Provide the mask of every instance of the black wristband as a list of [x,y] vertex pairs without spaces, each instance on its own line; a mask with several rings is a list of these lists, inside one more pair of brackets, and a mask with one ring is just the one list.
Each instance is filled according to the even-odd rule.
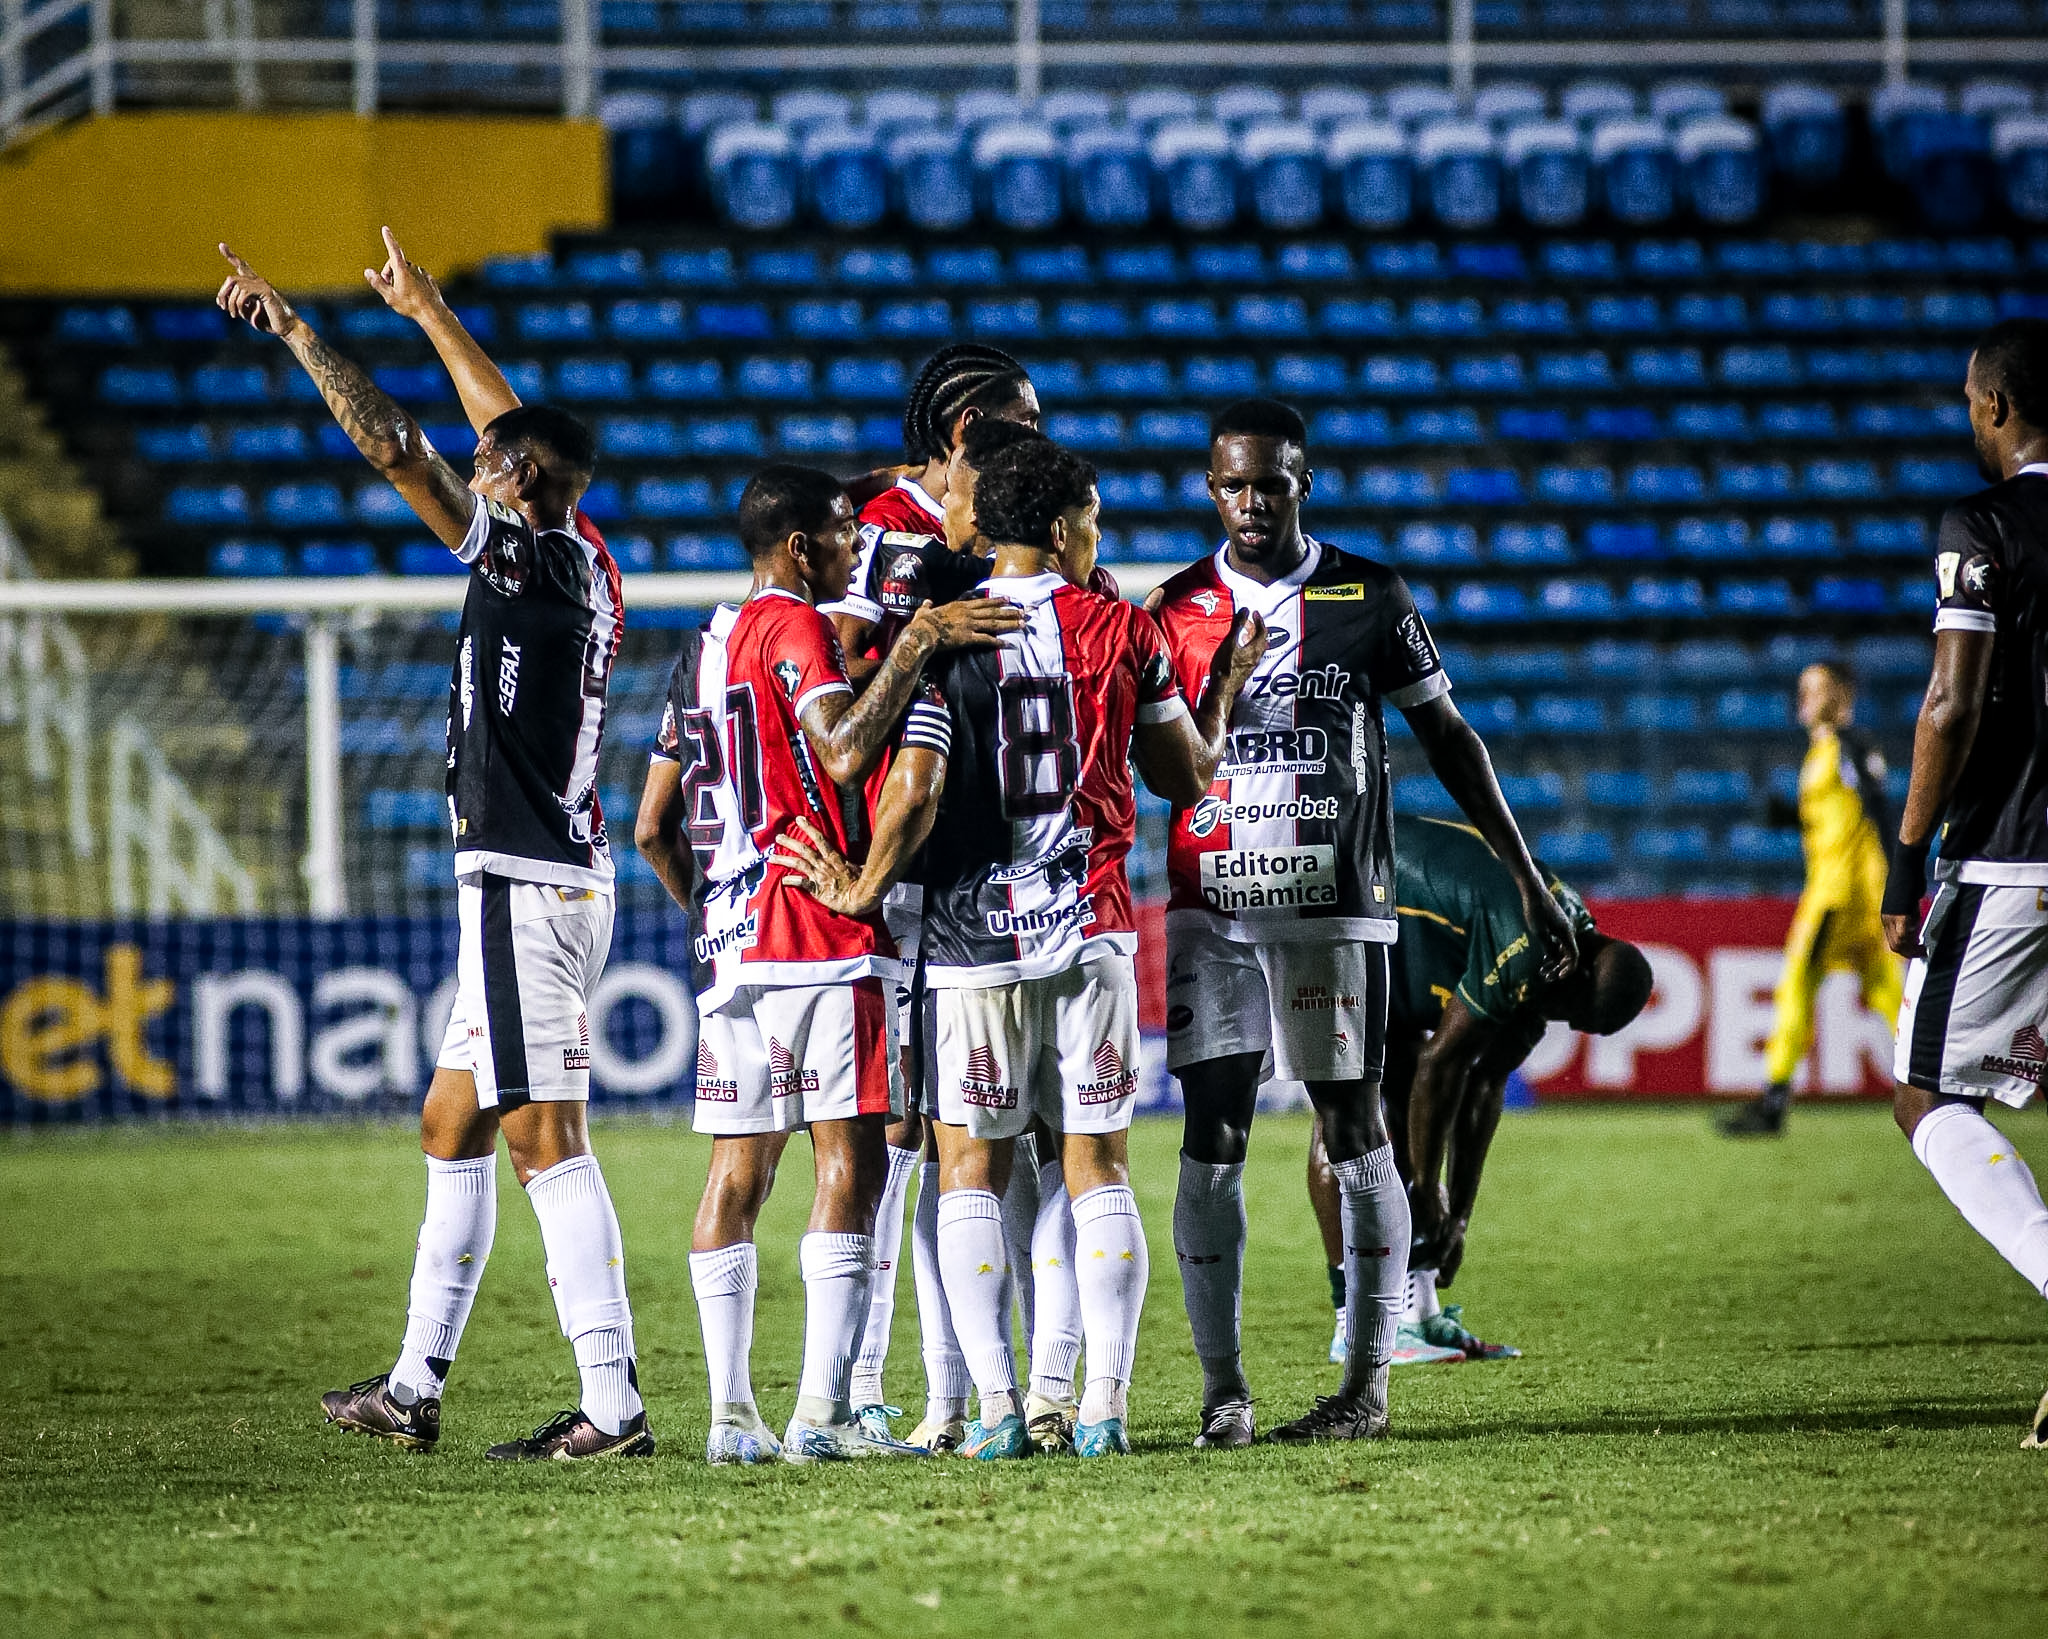
[[1895,839],[1881,909],[1883,915],[1917,916],[1926,890],[1928,848],[1925,843],[1914,845]]

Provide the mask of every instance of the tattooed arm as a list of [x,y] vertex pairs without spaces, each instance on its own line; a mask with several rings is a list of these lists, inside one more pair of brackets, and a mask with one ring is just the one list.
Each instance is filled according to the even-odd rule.
[[308,327],[277,290],[224,245],[220,249],[234,270],[216,295],[217,306],[261,332],[279,336],[316,384],[336,420],[373,467],[396,487],[423,522],[449,547],[459,547],[467,536],[478,501],[460,474],[434,450],[415,419],[375,385],[360,367],[336,353]]

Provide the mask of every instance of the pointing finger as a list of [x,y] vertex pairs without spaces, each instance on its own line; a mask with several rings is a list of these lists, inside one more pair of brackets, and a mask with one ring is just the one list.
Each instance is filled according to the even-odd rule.
[[254,270],[223,241],[217,247],[222,255],[238,273],[244,276],[255,277]]

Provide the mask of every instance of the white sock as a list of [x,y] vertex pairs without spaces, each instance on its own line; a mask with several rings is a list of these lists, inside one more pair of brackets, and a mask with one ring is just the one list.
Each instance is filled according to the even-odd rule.
[[940,1196],[938,1163],[926,1161],[919,1170],[919,1197],[912,1221],[912,1260],[919,1321],[921,1352],[927,1383],[927,1419],[941,1421],[964,1416],[973,1384],[956,1335],[941,1272],[937,1242],[937,1230]]
[[1076,1231],[1076,1272],[1087,1351],[1087,1379],[1079,1420],[1092,1423],[1124,1415],[1125,1390],[1131,1378],[1138,1328],[1149,1275],[1149,1255],[1133,1190],[1122,1184],[1092,1188],[1071,1202]]
[[873,1277],[870,1286],[869,1307],[859,1353],[852,1372],[850,1399],[856,1407],[884,1403],[883,1377],[891,1340],[897,1277],[903,1242],[903,1223],[910,1176],[918,1164],[918,1152],[891,1146],[888,1150],[888,1173],[875,1216]]
[[1083,1338],[1079,1293],[1075,1275],[1075,1225],[1060,1163],[1055,1159],[1038,1168],[1039,1204],[1030,1247],[1033,1276],[1035,1323],[1032,1339],[1030,1391],[1047,1399],[1065,1402],[1075,1398],[1073,1377]]
[[1030,1251],[1039,1207],[1038,1175],[1032,1137],[1028,1132],[1014,1145],[1014,1162],[1010,1182],[1002,1197],[1005,1239],[1012,1295],[1022,1325],[1025,1359],[1031,1356],[1035,1336],[1036,1314],[1035,1272]]
[[1006,1296],[1007,1260],[1001,1200],[990,1190],[962,1190],[943,1193],[938,1202],[938,1253],[953,1323],[980,1399],[980,1417],[985,1426],[1015,1412],[1016,1380]]
[[2038,1291],[2048,1297],[2048,1213],[2035,1178],[2013,1144],[1992,1122],[1965,1104],[1938,1105],[1919,1121],[1912,1139],[1912,1149],[1966,1221]]
[[418,1237],[402,1349],[389,1377],[393,1397],[405,1405],[441,1395],[494,1240],[497,1206],[494,1155],[455,1162],[427,1156],[427,1201]]
[[[526,1189],[540,1227],[551,1286],[563,1332],[575,1347],[582,1384],[581,1409],[602,1432],[616,1435],[642,1408],[634,1365],[630,1309],[627,1297],[621,1230],[596,1157],[586,1154],[563,1161],[530,1179]],[[582,1340],[600,1332],[617,1334],[585,1344]]]
[[1242,1184],[1243,1164],[1204,1164],[1182,1153],[1173,1214],[1173,1237],[1194,1345],[1203,1374],[1206,1407],[1249,1397],[1241,1362],[1241,1308],[1243,1267],[1248,1231]]
[[753,1410],[755,1403],[750,1378],[750,1356],[758,1279],[758,1253],[753,1242],[739,1242],[715,1250],[690,1253],[689,1266],[704,1342],[713,1417],[717,1420],[737,1409]]
[[1342,1392],[1348,1396],[1362,1396],[1378,1410],[1385,1411],[1389,1367],[1405,1293],[1412,1220],[1406,1194],[1397,1172],[1390,1143],[1357,1158],[1333,1163],[1340,1189],[1340,1213],[1345,1245],[1346,1323],[1350,1346]]
[[844,1421],[852,1415],[848,1397],[852,1361],[858,1348],[867,1312],[873,1265],[873,1239],[869,1235],[810,1231],[800,1241],[800,1265],[806,1290],[804,1351],[797,1410],[798,1418],[813,1423]]
[[1437,1271],[1432,1268],[1419,1268],[1411,1267],[1407,1274],[1405,1300],[1400,1319],[1403,1323],[1416,1324],[1438,1315],[1442,1312],[1437,1290]]

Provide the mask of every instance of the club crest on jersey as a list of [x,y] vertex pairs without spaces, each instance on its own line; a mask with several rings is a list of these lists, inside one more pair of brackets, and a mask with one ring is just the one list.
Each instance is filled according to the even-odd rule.
[[1089,855],[1093,840],[1092,827],[1080,827],[1068,832],[1052,850],[1030,861],[993,870],[988,875],[988,882],[1007,884],[1025,880],[1042,873],[1050,891],[1056,894],[1069,883],[1077,886],[1086,881]]
[[793,702],[796,698],[801,685],[801,670],[795,662],[785,659],[774,662],[772,669],[773,674],[784,690],[787,697]]
[[799,1065],[790,1050],[771,1035],[767,1054],[769,1065],[771,1098],[783,1098],[816,1093],[822,1083],[818,1073]]
[[715,1055],[708,1044],[699,1039],[695,1095],[699,1100],[717,1103],[738,1103],[738,1084],[736,1079],[725,1076]]
[[1136,1089],[1136,1074],[1126,1063],[1120,1051],[1112,1041],[1104,1039],[1095,1052],[1093,1066],[1096,1080],[1081,1084],[1077,1089],[1078,1102],[1083,1105],[1113,1104],[1131,1095]]
[[1189,601],[1196,606],[1205,617],[1214,617],[1221,605],[1221,597],[1215,591],[1203,590],[1190,595]]
[[879,600],[885,608],[898,612],[912,612],[924,599],[923,583],[924,565],[922,555],[913,549],[896,553],[885,569],[879,588]]
[[2044,1069],[2048,1069],[2048,1039],[2037,1026],[2027,1025],[2015,1032],[2011,1040],[2009,1056],[1984,1055],[1980,1067],[1984,1070],[2040,1085],[2043,1079]]
[[1988,592],[1992,565],[1988,559],[1980,556],[1972,559],[1963,569],[1960,577],[1962,589],[1971,596],[1982,597]]
[[997,1064],[991,1047],[983,1043],[970,1050],[958,1084],[961,1101],[970,1106],[994,1109],[1013,1109],[1017,1107],[1019,1094],[1016,1087],[1003,1085],[1001,1071]]

